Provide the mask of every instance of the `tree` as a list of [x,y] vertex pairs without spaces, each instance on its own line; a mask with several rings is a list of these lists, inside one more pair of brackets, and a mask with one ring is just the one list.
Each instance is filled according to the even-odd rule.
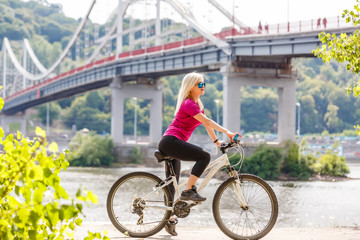
[[331,103],[330,102],[327,108],[327,112],[324,117],[324,121],[325,121],[329,131],[331,133],[339,132],[339,131],[342,126],[342,122],[338,117],[338,113],[339,107]]
[[[328,62],[333,59],[339,62],[347,62],[346,69],[354,73],[358,74],[360,71],[360,50],[359,46],[360,42],[360,33],[359,28],[351,34],[341,33],[339,37],[335,34],[331,34],[323,32],[318,35],[323,45],[312,52],[318,57],[322,58],[324,62]],[[342,17],[345,18],[347,23],[352,22],[355,27],[360,23],[360,15],[359,0],[356,0],[357,3],[352,11],[346,10],[343,11]],[[360,81],[355,82],[348,87],[348,94],[352,94],[356,97],[360,97]],[[358,134],[360,135],[360,125],[355,126],[355,127]]]
[[[97,202],[96,196],[90,191],[86,192],[79,189],[76,194],[76,198],[70,197],[66,190],[61,186],[60,172],[65,170],[69,165],[64,153],[59,153],[57,143],[48,144],[45,131],[36,128],[37,137],[30,139],[17,132],[16,137],[12,134],[5,136],[2,128],[0,126],[0,143],[2,147],[0,158],[0,239],[74,239],[74,229],[82,224],[83,207],[82,202]],[[109,238],[98,233],[89,232],[89,236],[85,239],[99,239],[108,240]],[[0,110],[2,109],[4,102],[0,97]]]
[[318,127],[318,113],[315,107],[315,101],[312,95],[308,94],[303,96],[300,99],[301,107],[301,111],[302,113],[300,117],[301,117],[301,128],[302,132],[309,133],[314,133],[319,132]]
[[241,116],[242,114],[241,128],[248,132],[252,131],[269,132],[276,132],[277,124],[277,113],[278,97],[275,92],[268,88],[256,87],[246,87],[241,93],[242,100],[241,101]]
[[67,156],[71,166],[110,166],[115,158],[113,153],[114,149],[114,143],[112,139],[109,135],[101,136],[103,135],[98,135],[93,130],[88,133],[84,133],[80,130],[74,137],[69,144],[70,153]]
[[[49,116],[50,124],[52,124],[52,121],[56,119],[58,119],[59,114],[60,116],[61,108],[58,103],[54,102],[50,102],[49,105]],[[38,116],[41,120],[42,124],[46,124],[47,118],[47,104],[42,104],[44,105],[39,106],[39,109]]]
[[89,92],[86,96],[86,106],[90,107],[91,108],[95,108],[95,109],[103,111],[105,103],[104,97],[98,93],[100,92],[98,91],[91,91],[93,92]]

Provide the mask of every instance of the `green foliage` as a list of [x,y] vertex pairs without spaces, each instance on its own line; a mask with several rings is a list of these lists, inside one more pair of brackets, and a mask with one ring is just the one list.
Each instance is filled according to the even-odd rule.
[[[50,123],[51,125],[52,121],[58,119],[59,116],[61,111],[61,107],[55,102],[50,102],[49,105],[49,117]],[[38,116],[43,124],[46,124],[47,114],[47,104],[42,104],[44,105],[39,106],[38,110],[39,108]]]
[[[257,175],[264,179],[270,180],[275,179],[282,174],[302,180],[306,180],[314,174],[336,176],[343,176],[349,173],[349,169],[344,158],[339,156],[335,153],[329,152],[317,158],[311,155],[301,155],[300,152],[307,148],[307,143],[305,138],[298,146],[296,143],[288,142],[284,148],[261,145],[257,148],[253,154],[248,157],[246,156],[241,169],[241,172],[249,173]],[[236,154],[229,159],[231,165],[235,165],[239,162],[240,156]],[[239,170],[239,165],[234,167]],[[334,146],[335,149],[338,146]]]
[[143,157],[141,153],[140,147],[139,146],[135,146],[131,149],[130,154],[130,159],[132,163],[136,163],[139,164],[143,162]]
[[96,133],[110,132],[111,117],[108,111],[105,93],[98,91],[86,93],[85,95],[76,98],[72,101],[70,106],[64,109],[61,114],[63,119],[68,127],[75,125],[77,129],[81,129],[86,128],[98,132]]
[[290,176],[295,177],[302,180],[306,180],[310,177],[313,172],[311,168],[312,165],[315,160],[312,156],[300,156],[299,146],[295,143],[289,142],[288,141],[284,149],[284,159],[282,165],[281,172],[282,172],[289,175]]
[[316,172],[322,175],[340,176],[344,176],[345,174],[349,173],[349,169],[347,165],[346,164],[345,158],[341,157],[334,153],[328,152],[320,157],[318,162],[314,164],[314,168]]
[[[90,202],[97,203],[97,197],[89,191],[78,190],[75,199],[71,197],[61,185],[61,181],[59,174],[62,170],[66,170],[69,164],[63,153],[57,154],[58,148],[56,143],[47,144],[45,132],[38,128],[36,129],[37,137],[31,140],[24,137],[19,131],[16,136],[10,134],[0,142],[4,147],[4,153],[0,155],[0,239],[55,239],[74,238],[74,229],[82,224],[82,202]],[[97,233],[98,239],[109,239],[107,236],[101,237],[101,233]],[[3,130],[0,127],[0,137],[4,138]]]
[[114,143],[112,139],[109,135],[98,135],[93,131],[86,133],[79,131],[73,138],[69,144],[69,148],[70,152],[67,156],[68,160],[72,166],[110,166],[115,158],[113,151],[114,147]]
[[282,157],[281,150],[277,148],[261,145],[255,151],[250,157],[246,157],[243,164],[241,171],[244,172],[254,174],[264,179],[269,179],[267,180],[276,179],[280,174],[280,166]]
[[[353,73],[359,74],[360,68],[360,50],[358,46],[360,41],[360,32],[358,28],[356,31],[349,35],[345,33],[341,33],[340,36],[323,32],[318,36],[323,44],[322,46],[313,51],[314,55],[320,58],[325,62],[328,62],[332,59],[342,63],[347,62],[346,69]],[[354,6],[354,10],[344,10],[342,16],[342,17],[346,19],[346,22],[352,22],[355,27],[360,23],[360,15],[359,0],[356,0],[357,4]],[[356,97],[360,97],[360,81],[349,84],[348,90],[348,94],[352,94]],[[360,129],[359,125],[356,125],[355,128],[358,134],[360,135]]]
[[253,131],[268,132],[276,132],[277,114],[277,108],[278,96],[272,89],[266,88],[250,87],[246,87],[244,92],[242,90],[241,96],[242,100],[241,105],[241,115],[244,116],[241,122],[241,127],[247,132]]
[[136,101],[136,107],[135,105],[135,100],[131,98],[124,100],[125,103],[124,108],[124,134],[129,135],[134,135],[135,113],[135,106],[136,108],[137,126],[136,130],[137,130],[136,136],[144,135],[148,135],[149,133],[149,129],[150,107],[150,101],[147,99],[137,99]]
[[[353,129],[353,124],[358,122],[360,118],[360,111],[356,110],[360,108],[360,99],[357,99],[353,96],[348,96],[344,90],[349,83],[355,81],[359,81],[359,76],[352,74],[345,69],[345,64],[333,61],[324,64],[320,59],[312,58],[314,59],[298,59],[292,62],[298,69],[300,73],[300,79],[297,88],[297,92],[298,100],[301,105],[301,134],[312,133],[320,133],[326,130],[331,133],[338,133],[348,129]],[[304,70],[311,66],[315,72],[315,78],[308,76]]]

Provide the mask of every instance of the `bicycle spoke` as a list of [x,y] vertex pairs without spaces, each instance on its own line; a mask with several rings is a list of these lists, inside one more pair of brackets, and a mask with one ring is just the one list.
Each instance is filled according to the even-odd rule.
[[240,187],[248,208],[246,210],[240,207],[240,204],[236,196],[234,189],[235,180],[229,180],[220,186],[218,191],[215,196],[213,209],[215,219],[221,230],[233,239],[257,239],[266,234],[273,226],[277,217],[277,201],[274,194],[271,195],[268,190],[269,186],[260,179],[252,175],[245,175],[240,183]]
[[[158,193],[150,194],[161,179],[149,173],[132,173],[120,178],[114,185],[110,191],[108,198],[108,212],[114,226],[127,235],[138,237],[144,237],[149,236],[161,230],[170,214],[170,211],[165,208],[169,203],[170,195],[166,188],[160,190]],[[141,198],[145,196],[149,196],[145,199]]]

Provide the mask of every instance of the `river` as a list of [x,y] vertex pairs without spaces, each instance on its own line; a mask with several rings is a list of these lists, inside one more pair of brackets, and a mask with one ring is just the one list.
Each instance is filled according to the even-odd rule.
[[[275,227],[325,227],[348,226],[360,226],[360,160],[359,163],[348,163],[351,172],[348,176],[356,179],[343,181],[267,181],[273,188],[277,196],[279,203],[279,215]],[[78,188],[82,187],[90,190],[98,196],[99,204],[84,207],[84,213],[87,215],[84,221],[93,222],[109,222],[106,209],[106,199],[108,191],[114,182],[121,176],[129,172],[138,171],[145,171],[153,173],[162,178],[164,177],[163,168],[81,168],[70,167],[65,171],[60,174],[62,180],[62,184],[69,193],[74,196]],[[212,198],[221,181],[214,179],[207,186],[201,194],[208,198],[204,203],[191,209],[191,214],[186,218],[180,220],[186,225],[216,225],[212,213]]]

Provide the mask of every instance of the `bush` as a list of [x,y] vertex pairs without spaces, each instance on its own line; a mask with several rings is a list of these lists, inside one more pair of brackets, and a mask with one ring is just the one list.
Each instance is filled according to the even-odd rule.
[[[311,155],[301,155],[297,144],[289,141],[283,149],[263,145],[259,146],[251,156],[245,158],[241,171],[244,172],[254,174],[267,180],[275,179],[280,176],[280,173],[284,173],[292,177],[302,180],[307,180],[314,172],[322,175],[339,176],[343,176],[349,172],[349,169],[344,158],[339,156],[335,153],[329,152],[323,155],[319,159]],[[235,165],[239,162],[240,156],[236,154],[229,159],[231,165]],[[306,144],[304,140],[301,144],[303,149]],[[238,171],[240,166],[235,167]]]
[[319,160],[314,166],[315,171],[320,174],[323,175],[339,176],[343,176],[348,173],[350,172],[348,167],[346,164],[345,158],[341,157],[340,157],[336,154],[332,154],[329,152],[320,157]]
[[[56,155],[58,148],[56,143],[48,144],[45,138],[45,132],[38,128],[36,130],[37,137],[32,140],[24,137],[18,132],[16,137],[11,134],[6,137],[5,140],[1,140],[4,136],[2,128],[0,128],[0,143],[3,147],[4,153],[0,155],[0,239],[62,239],[67,238],[74,239],[73,232],[76,227],[81,225],[82,206],[81,201],[86,201],[97,202],[97,197],[90,192],[84,192],[79,189],[76,195],[76,199],[72,199],[61,185],[59,176],[58,175],[61,171],[66,169],[69,164],[63,153]],[[93,239],[94,234],[89,232],[89,236],[85,239]],[[101,234],[96,232],[95,237],[101,239]],[[102,239],[109,239],[105,235]],[[52,151],[52,155],[47,153]]]
[[140,149],[140,147],[139,146],[135,146],[131,149],[130,154],[130,159],[132,163],[136,163],[138,164],[142,163],[142,155]]
[[110,166],[115,158],[113,151],[114,147],[114,143],[112,139],[109,135],[98,135],[92,131],[88,133],[84,133],[80,130],[74,137],[69,144],[70,153],[68,155],[68,160],[72,166]]
[[302,180],[306,180],[310,177],[313,172],[311,168],[312,164],[316,161],[315,160],[312,156],[300,156],[299,147],[296,143],[288,142],[285,147],[284,150],[284,160],[282,164],[281,172],[288,174],[290,176],[295,177]]
[[282,157],[280,149],[267,146],[261,144],[250,157],[246,157],[243,164],[241,172],[244,172],[254,174],[262,178],[267,180],[276,179],[280,174],[280,166]]

